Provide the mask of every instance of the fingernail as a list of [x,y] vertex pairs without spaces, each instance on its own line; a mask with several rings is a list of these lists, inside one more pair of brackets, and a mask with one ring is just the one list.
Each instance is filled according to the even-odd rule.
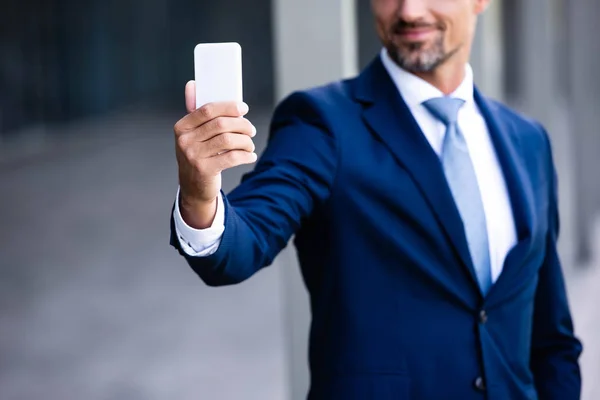
[[248,112],[249,110],[249,108],[247,104],[242,102],[238,104],[238,109],[239,113],[244,114]]
[[254,137],[256,135],[257,131],[256,127],[254,126],[252,126],[252,136]]

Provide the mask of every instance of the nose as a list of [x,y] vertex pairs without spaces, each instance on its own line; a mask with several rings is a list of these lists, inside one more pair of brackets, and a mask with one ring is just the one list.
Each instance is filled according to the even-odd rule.
[[399,3],[398,13],[400,18],[406,21],[414,21],[422,19],[426,13],[426,0],[400,0]]

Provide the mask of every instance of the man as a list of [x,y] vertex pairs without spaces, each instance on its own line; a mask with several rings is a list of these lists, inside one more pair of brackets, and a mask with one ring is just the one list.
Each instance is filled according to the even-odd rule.
[[293,234],[311,303],[312,319],[309,354],[311,374],[310,399],[484,399],[497,400],[542,399],[571,400],[580,397],[579,341],[575,338],[556,246],[558,222],[555,174],[548,136],[540,125],[483,96],[474,86],[468,61],[478,15],[483,12],[490,0],[371,0],[383,51],[359,77],[291,95],[279,105],[273,117],[269,144],[253,172],[229,195],[221,194],[221,170],[257,160],[252,141],[256,129],[243,117],[248,106],[229,103],[211,104],[194,111],[193,84],[186,86],[186,103],[190,113],[175,125],[180,191],[173,213],[171,244],[176,247],[206,284],[215,286],[239,283],[271,263]]

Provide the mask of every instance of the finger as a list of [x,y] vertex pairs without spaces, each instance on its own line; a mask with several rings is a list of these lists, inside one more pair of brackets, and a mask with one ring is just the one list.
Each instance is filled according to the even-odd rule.
[[229,132],[242,134],[253,138],[256,134],[256,129],[252,123],[245,118],[235,117],[218,117],[208,122],[190,133],[195,134],[195,140],[203,141],[207,141],[218,135]]
[[255,146],[251,138],[246,135],[234,133],[224,133],[213,138],[203,143],[199,148],[199,156],[203,158],[209,158],[230,151],[237,151],[254,152]]
[[215,102],[206,104],[199,108],[189,115],[191,121],[196,127],[204,124],[216,118],[223,117],[231,117],[235,118],[244,116],[249,110],[247,103],[228,101],[226,102]]
[[195,94],[196,87],[195,82],[196,81],[192,80],[187,82],[185,86],[185,99],[186,109],[188,113],[192,113],[196,108],[195,102],[196,100],[196,92]]
[[256,153],[252,152],[248,152],[243,150],[233,150],[213,157],[207,160],[210,166],[213,170],[215,174],[222,172],[224,170],[245,164],[251,164],[257,161],[258,157]]
[[248,111],[248,106],[244,103],[230,101],[228,102],[215,102],[206,104],[187,115],[177,122],[175,128],[176,132],[181,133],[189,132],[218,117],[240,117],[245,115]]

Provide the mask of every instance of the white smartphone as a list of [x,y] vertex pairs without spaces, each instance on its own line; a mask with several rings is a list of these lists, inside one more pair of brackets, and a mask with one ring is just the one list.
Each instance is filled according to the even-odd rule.
[[243,102],[242,81],[242,59],[241,46],[237,43],[203,43],[196,46],[194,50],[195,79],[196,89],[196,109],[210,102],[227,101]]

